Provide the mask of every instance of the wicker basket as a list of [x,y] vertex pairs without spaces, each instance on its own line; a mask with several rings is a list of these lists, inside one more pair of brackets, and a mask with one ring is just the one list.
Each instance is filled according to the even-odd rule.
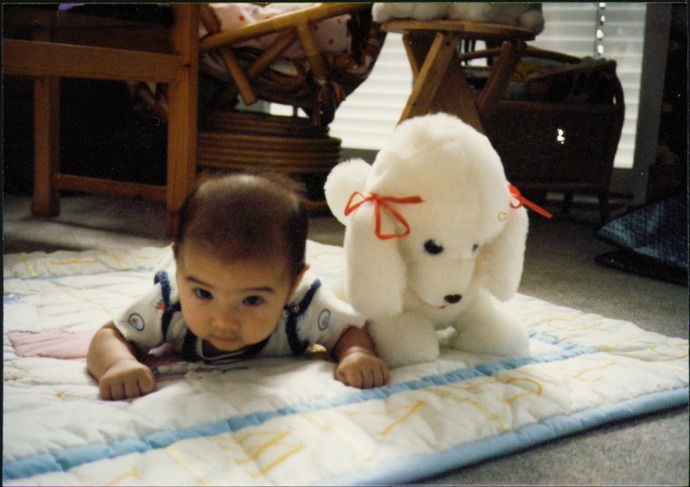
[[493,145],[502,158],[509,180],[522,185],[550,189],[607,190],[614,156],[620,135],[620,123],[622,112],[616,106],[596,105],[588,106],[507,101],[500,103],[500,107],[492,117],[484,122],[484,128]]
[[328,127],[314,126],[306,119],[296,117],[276,116],[253,112],[227,111],[217,111],[203,117],[203,124],[198,139],[198,166],[204,170],[221,171],[268,170],[288,174],[305,185],[307,194],[307,207],[311,213],[320,213],[328,211],[323,191],[325,180],[329,172],[340,160],[341,139],[328,136]]
[[[566,55],[528,48],[525,55],[562,61],[568,60],[551,73],[531,78],[532,84],[527,86],[528,101],[501,99],[489,113],[480,113],[484,131],[501,157],[508,179],[523,191],[542,192],[552,191],[565,192],[566,208],[571,203],[573,193],[592,193],[598,195],[602,221],[608,218],[608,194],[614,159],[621,133],[624,117],[624,103],[622,87],[615,73],[615,62],[584,63],[580,60]],[[569,100],[577,97],[577,73],[588,75],[588,69],[605,69],[606,77],[590,77],[598,82],[597,92],[589,93],[589,99],[581,97],[577,103]]]

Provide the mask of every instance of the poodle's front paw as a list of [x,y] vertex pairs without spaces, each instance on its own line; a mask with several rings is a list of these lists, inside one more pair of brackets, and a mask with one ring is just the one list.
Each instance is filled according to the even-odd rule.
[[453,347],[461,350],[486,354],[516,357],[529,355],[529,336],[526,328],[521,321],[507,312],[502,306],[498,306],[488,295],[482,294],[464,313],[461,317],[461,321],[456,328],[458,332],[453,341]]
[[529,355],[529,339],[528,334],[522,323],[516,320],[507,320],[498,325],[494,323],[486,323],[465,327],[454,337],[452,345],[455,349],[471,352],[509,357],[521,357]]
[[369,331],[376,345],[377,352],[390,368],[394,368],[411,364],[436,360],[440,354],[438,341],[435,330],[431,322],[426,318],[411,314],[404,314],[392,317],[383,320],[371,321],[369,325]]

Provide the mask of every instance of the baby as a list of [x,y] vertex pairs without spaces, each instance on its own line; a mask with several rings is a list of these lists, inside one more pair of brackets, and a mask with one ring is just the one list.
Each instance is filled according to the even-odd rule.
[[334,377],[345,384],[360,388],[383,386],[388,380],[389,372],[385,363],[377,356],[364,319],[322,286],[304,262],[308,225],[308,219],[301,197],[290,188],[288,178],[276,175],[237,174],[206,180],[190,195],[181,211],[179,229],[173,244],[173,257],[166,268],[156,274],[154,286],[119,316],[99,329],[92,340],[87,355],[87,369],[98,380],[101,398],[116,400],[139,397],[155,390],[155,380],[152,371],[141,362],[152,348],[168,343],[188,361],[202,360],[211,363],[257,357],[302,355],[309,345],[319,344],[326,348],[338,362]]

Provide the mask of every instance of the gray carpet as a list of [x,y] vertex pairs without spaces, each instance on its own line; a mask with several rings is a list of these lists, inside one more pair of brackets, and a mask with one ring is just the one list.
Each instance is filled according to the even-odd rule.
[[[688,485],[689,454],[688,409],[682,408],[618,424],[555,441],[526,451],[461,469],[423,482],[427,484],[490,485]],[[594,257],[614,248],[592,236],[598,226],[596,205],[577,201],[570,215],[547,220],[531,213],[525,265],[520,292],[553,303],[636,323],[643,329],[672,336],[688,337],[688,287],[648,278],[597,265]],[[5,195],[3,210],[3,253],[64,250],[82,250],[96,247],[125,248],[166,245],[169,241],[164,235],[163,205],[139,201],[75,195],[62,197],[62,216],[53,219],[35,218],[30,215],[30,199],[24,196]],[[323,243],[341,245],[343,227],[331,217],[312,217],[310,238]]]

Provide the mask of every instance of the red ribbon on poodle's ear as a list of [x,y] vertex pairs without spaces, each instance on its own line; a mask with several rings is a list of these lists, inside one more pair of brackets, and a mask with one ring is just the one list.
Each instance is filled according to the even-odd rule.
[[[376,224],[375,231],[377,237],[382,240],[397,238],[403,238],[409,234],[411,230],[409,225],[405,218],[390,204],[415,204],[422,203],[423,199],[419,196],[401,197],[383,196],[373,193],[365,197],[361,192],[354,192],[349,199],[344,212],[344,216],[349,216],[352,212],[356,210],[365,203],[370,202],[374,205],[375,220]],[[382,233],[381,228],[381,210],[384,209],[396,220],[403,226],[404,230],[402,233]],[[360,197],[361,200],[353,204],[355,197]]]
[[[401,314],[403,307],[403,294],[406,284],[407,267],[397,249],[397,238],[385,236],[398,234],[384,229],[394,228],[396,224],[403,224],[395,215],[396,213],[402,217],[401,212],[391,208],[394,202],[385,199],[385,206],[380,202],[383,198],[379,196],[377,204],[363,204],[367,202],[374,203],[375,198],[363,197],[362,201],[356,201],[356,194],[371,194],[367,189],[367,181],[372,166],[359,158],[339,163],[331,170],[324,187],[327,203],[333,215],[347,227],[343,246],[347,257],[346,264],[348,278],[345,281],[347,300],[361,313],[369,318]],[[417,197],[413,197],[411,203],[415,203]]]
[[554,214],[552,214],[543,208],[537,205],[521,195],[520,191],[514,186],[510,183],[509,188],[512,197],[516,199],[517,203],[511,202],[510,206],[514,209],[518,209],[524,205],[548,219],[552,218]]

